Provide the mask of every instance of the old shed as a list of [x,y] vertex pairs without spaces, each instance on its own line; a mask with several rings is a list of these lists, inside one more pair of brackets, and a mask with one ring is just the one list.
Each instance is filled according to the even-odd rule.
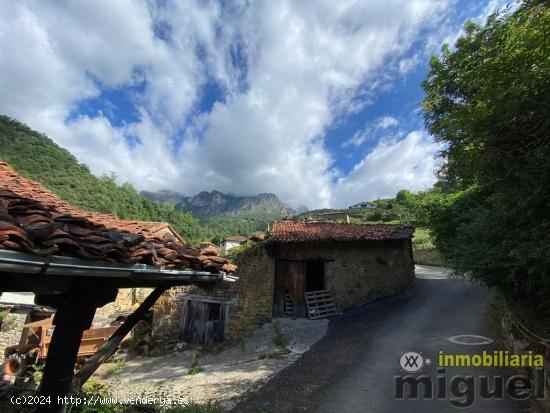
[[343,310],[361,304],[378,295],[387,295],[404,289],[414,283],[414,269],[411,244],[412,228],[395,225],[356,225],[343,223],[321,222],[281,221],[273,225],[270,239],[265,248],[273,263],[273,316],[289,315],[312,318],[310,301],[310,297],[324,292],[332,297],[337,308]]
[[[225,336],[235,339],[241,337],[274,317],[290,316],[316,318],[342,311],[363,304],[376,297],[396,293],[406,289],[415,283],[411,240],[414,228],[400,225],[370,224],[365,225],[325,222],[309,222],[285,220],[273,224],[268,238],[247,251],[234,257],[239,270],[234,274],[237,280],[221,288],[214,286],[210,289],[194,286],[185,288],[179,293],[218,297],[232,300],[232,304],[228,306],[224,321],[227,325]],[[156,333],[162,335],[173,335],[176,331],[182,338],[188,316],[180,301],[174,299],[168,306],[170,314],[163,318],[168,322]]]

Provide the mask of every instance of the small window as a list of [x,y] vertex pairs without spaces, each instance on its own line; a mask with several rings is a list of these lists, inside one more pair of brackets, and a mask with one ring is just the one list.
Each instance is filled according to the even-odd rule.
[[54,329],[55,328],[48,328],[46,332],[46,336],[51,337],[53,335]]

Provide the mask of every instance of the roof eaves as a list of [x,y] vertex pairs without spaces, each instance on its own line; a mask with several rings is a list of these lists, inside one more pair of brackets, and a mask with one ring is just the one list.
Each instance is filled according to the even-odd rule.
[[224,278],[222,272],[213,273],[206,271],[189,269],[177,270],[160,268],[144,264],[124,264],[83,260],[78,258],[62,256],[41,257],[36,255],[7,250],[0,250],[0,272],[58,276],[95,276],[111,278],[125,278],[160,282],[173,280],[214,281]]

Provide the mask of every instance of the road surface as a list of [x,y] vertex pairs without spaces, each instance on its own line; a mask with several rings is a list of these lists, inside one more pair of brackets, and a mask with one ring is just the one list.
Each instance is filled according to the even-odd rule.
[[[453,376],[469,374],[475,376],[475,399],[468,409],[453,406],[448,389],[446,400],[399,400],[394,397],[396,378],[406,376],[400,364],[402,354],[410,351],[421,353],[423,357],[432,360],[431,365],[426,365],[420,372],[408,373],[415,377],[424,374],[432,379],[436,395],[437,389],[437,352],[477,354],[483,351],[492,352],[504,348],[496,341],[498,335],[489,316],[490,293],[485,289],[466,281],[447,278],[448,271],[437,267],[417,266],[417,285],[406,293],[378,301],[350,311],[331,320],[327,335],[307,352],[303,357],[273,378],[255,393],[235,407],[234,412],[274,413],[285,412],[353,413],[428,412],[439,413],[459,411],[490,413],[515,413],[528,411],[528,402],[513,400],[505,396],[504,400],[482,399],[479,395],[479,376],[503,375],[505,380],[510,374],[521,373],[490,367],[472,367],[446,368],[446,376],[449,384]],[[449,341],[453,336],[476,335],[495,339],[490,345],[464,345],[469,339]],[[465,396],[458,401],[467,401]]]

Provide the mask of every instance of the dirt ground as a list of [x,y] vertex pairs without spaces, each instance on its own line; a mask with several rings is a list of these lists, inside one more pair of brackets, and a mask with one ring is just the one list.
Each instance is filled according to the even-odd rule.
[[246,339],[227,348],[216,354],[200,347],[187,348],[159,357],[139,357],[131,360],[105,364],[97,373],[97,378],[107,384],[112,395],[120,398],[142,396],[179,397],[202,403],[213,401],[220,402],[225,409],[231,409],[244,394],[260,386],[278,372],[298,360],[309,348],[326,334],[329,320],[288,319],[284,318],[264,325]]

